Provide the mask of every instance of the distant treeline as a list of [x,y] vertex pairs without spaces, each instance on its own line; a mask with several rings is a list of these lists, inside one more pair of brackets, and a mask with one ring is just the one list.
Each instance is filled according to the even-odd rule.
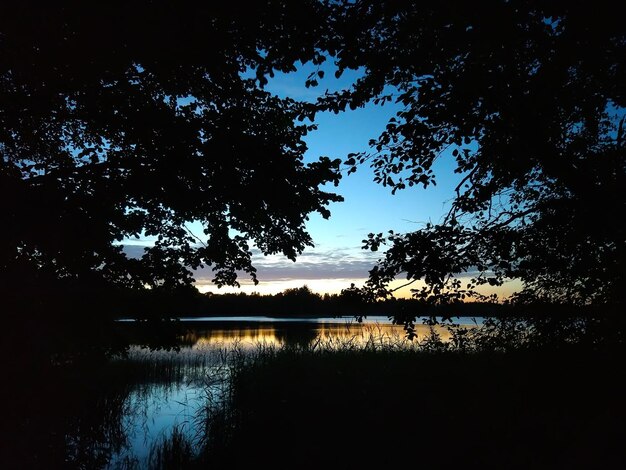
[[226,294],[200,293],[193,285],[174,289],[131,289],[86,282],[55,281],[34,286],[23,282],[16,282],[0,300],[5,321],[11,322],[37,324],[54,322],[71,323],[88,321],[92,325],[118,318],[156,319],[201,316],[242,316],[309,317],[358,316],[386,315],[400,321],[424,316],[447,317],[471,316],[478,317],[503,317],[507,316],[526,317],[538,315],[543,317],[580,316],[602,316],[606,313],[601,309],[580,308],[569,305],[542,304],[520,305],[472,302],[437,305],[422,300],[407,298],[391,298],[384,300],[372,300],[365,297],[362,291],[353,285],[337,294],[317,294],[305,285],[301,287],[288,289],[275,295],[248,294],[244,293]]
[[306,286],[288,289],[280,293],[272,295],[250,294],[243,293],[229,294],[200,293],[194,289],[173,292],[169,291],[142,291],[129,296],[119,312],[119,317],[135,317],[148,319],[158,317],[226,316],[232,315],[243,316],[302,317],[363,316],[380,315],[393,316],[399,319],[431,315],[442,316],[500,316],[508,309],[502,305],[486,303],[462,303],[445,306],[433,306],[414,299],[391,299],[375,301],[368,301],[359,296],[356,289],[345,289],[339,294],[319,294],[312,291]]

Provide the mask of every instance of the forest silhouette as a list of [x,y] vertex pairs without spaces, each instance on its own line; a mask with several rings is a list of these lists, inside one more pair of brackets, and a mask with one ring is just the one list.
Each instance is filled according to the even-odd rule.
[[[615,313],[623,308],[623,224],[624,204],[621,188],[624,176],[623,28],[610,2],[598,2],[589,16],[586,3],[514,4],[497,1],[474,5],[454,1],[435,4],[306,1],[258,3],[244,16],[233,6],[178,7],[137,2],[124,8],[68,3],[45,7],[6,5],[2,7],[2,153],[3,299],[12,313],[32,303],[54,307],[56,298],[70,299],[57,310],[70,310],[73,293],[113,286],[175,288],[193,283],[193,269],[210,266],[217,285],[237,285],[237,275],[244,272],[256,282],[250,243],[266,254],[280,253],[293,260],[312,241],[304,226],[311,211],[329,217],[328,203],[342,199],[321,187],[340,182],[340,161],[323,157],[307,165],[301,160],[306,147],[302,138],[315,127],[305,123],[321,111],[341,112],[371,103],[394,101],[403,105],[380,136],[372,136],[371,150],[346,156],[348,174],[367,162],[374,168],[375,181],[396,190],[434,184],[433,163],[445,148],[451,150],[462,179],[447,217],[410,234],[370,234],[366,246],[374,251],[386,242],[390,247],[372,271],[366,289],[376,297],[390,295],[389,281],[400,275],[426,283],[413,294],[434,304],[484,298],[476,288],[517,278],[524,286],[512,301],[598,306]],[[365,71],[349,89],[325,94],[314,103],[276,97],[263,88],[274,72],[293,72],[299,62],[319,65],[332,60],[338,77],[348,68]],[[125,255],[122,240],[144,235],[157,239],[138,259]],[[304,83],[309,87],[322,86],[324,74],[320,69]],[[189,231],[188,222],[202,223],[202,237]],[[467,284],[460,281],[465,272],[477,272]]]
[[[302,347],[313,339],[307,330],[286,338],[290,348],[232,365],[232,389],[215,419],[224,441],[206,439],[202,455],[187,464],[252,465],[245,447],[259,454],[281,441],[284,464],[329,465],[321,451],[306,461],[313,446],[327,441],[330,464],[387,463],[382,452],[372,459],[345,454],[340,438],[353,448],[368,442],[361,434],[379,434],[385,450],[400,446],[391,463],[416,462],[403,452],[417,441],[434,450],[439,443],[453,466],[468,462],[496,468],[623,466],[624,408],[617,391],[625,327],[625,208],[626,32],[614,2],[528,1],[286,1],[179,3],[138,0],[124,4],[65,1],[48,4],[5,2],[0,7],[0,304],[4,327],[1,353],[9,376],[6,463],[18,468],[103,467],[120,444],[124,406],[134,384],[181,382],[185,372],[169,363],[137,364],[122,361],[131,344],[174,350],[181,347],[179,316],[249,314],[284,316],[387,315],[414,337],[415,324],[426,316],[429,326],[466,313],[488,318],[482,334],[456,328],[452,342],[430,341],[418,357],[347,350],[334,356]],[[208,268],[217,286],[238,286],[241,275],[258,283],[253,251],[294,260],[314,243],[305,225],[313,213],[330,218],[330,204],[343,201],[334,191],[344,177],[369,165],[375,181],[393,191],[418,191],[436,184],[435,163],[449,153],[459,180],[447,215],[414,231],[363,234],[365,250],[382,251],[364,286],[349,286],[337,295],[320,296],[303,287],[272,296],[200,294],[194,287],[194,271]],[[306,135],[315,131],[316,116],[387,103],[400,106],[380,135],[372,135],[368,150],[304,160]],[[357,70],[359,78],[345,88],[306,102],[274,95],[267,86],[276,73],[297,72],[304,63],[316,68],[302,86],[323,90],[326,64],[339,76]],[[484,290],[516,278],[523,287],[504,303]],[[351,416],[337,426],[331,408],[349,410],[350,404],[362,409],[374,403],[375,416]],[[135,317],[144,337],[127,341],[118,318]],[[392,281],[402,278],[413,287],[413,299],[393,299]],[[129,256],[123,247],[130,239],[154,239],[139,256]],[[479,405],[450,404],[464,394]],[[438,456],[426,455],[422,461],[437,466]],[[414,403],[422,403],[423,429]]]

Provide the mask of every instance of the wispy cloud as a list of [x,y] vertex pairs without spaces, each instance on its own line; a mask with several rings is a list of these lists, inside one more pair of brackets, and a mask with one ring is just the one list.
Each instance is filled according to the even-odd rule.
[[132,258],[140,258],[144,253],[144,248],[150,246],[150,244],[123,244],[123,250],[127,257]]
[[[336,247],[336,248],[319,246],[305,250],[294,262],[281,255],[275,255],[265,256],[256,248],[251,249],[253,265],[257,268],[257,275],[260,282],[264,287],[260,289],[254,285],[246,273],[239,273],[239,281],[243,287],[243,292],[252,289],[256,291],[277,292],[293,285],[300,286],[305,283],[311,286],[318,286],[319,291],[330,292],[337,292],[343,288],[348,287],[352,282],[361,283],[367,278],[369,272],[380,257],[380,253],[374,253],[351,246]],[[218,291],[211,281],[214,277],[211,267],[205,267],[194,271],[197,286],[202,290]],[[144,254],[144,248],[153,244],[142,240],[132,243],[124,244],[123,248],[128,257],[139,258]],[[230,289],[221,289],[222,292]]]
[[[317,279],[337,279],[366,278],[370,270],[374,265],[380,254],[358,250],[348,247],[329,250],[317,249],[306,251],[298,257],[297,261],[293,262],[281,256],[273,256],[253,255],[253,263],[256,268],[259,279],[266,282],[279,281],[294,279],[312,280]],[[205,281],[212,278],[212,273],[209,268],[197,270],[195,276],[198,281]]]

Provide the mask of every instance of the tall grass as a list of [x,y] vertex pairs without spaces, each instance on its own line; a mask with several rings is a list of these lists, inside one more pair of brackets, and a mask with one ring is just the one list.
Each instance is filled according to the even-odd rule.
[[[329,465],[329,460],[308,456],[304,464],[297,459],[321,448],[333,462],[330,466],[378,463],[384,466],[415,464],[415,444],[436,449],[454,447],[454,451],[446,450],[456,465],[467,464],[463,454],[481,453],[472,459],[480,465],[533,467],[533,457],[543,465],[595,464],[602,460],[593,456],[603,448],[609,449],[606,462],[613,463],[615,453],[610,441],[619,433],[616,419],[609,416],[609,408],[619,403],[610,384],[617,365],[611,357],[592,349],[577,349],[586,330],[575,324],[555,339],[549,336],[551,330],[508,318],[474,325],[431,325],[427,333],[412,342],[375,324],[352,329],[348,324],[344,335],[318,336],[308,342],[264,343],[184,354],[131,352],[124,362],[138,381],[172,384],[193,380],[203,383],[204,403],[193,422],[187,424],[195,431],[176,429],[152,448],[151,468],[183,468],[195,465],[238,468],[252,466],[257,462],[241,453],[261,455],[271,449],[291,468],[312,468]],[[379,448],[370,459],[348,455],[372,440]],[[532,451],[548,457],[528,456],[513,441],[528,442]],[[424,464],[436,464],[437,452],[421,457]],[[578,378],[578,367],[593,371],[585,381]],[[577,445],[564,445],[554,434],[561,433]],[[603,429],[592,436],[587,428],[592,422]],[[586,397],[580,388],[591,384],[596,389]],[[576,418],[568,418],[569,410],[582,407]],[[395,452],[395,447],[407,448],[402,454]]]
[[318,338],[308,345],[279,346],[259,344],[254,351],[230,355],[228,379],[222,386],[223,397],[207,413],[203,450],[198,459],[204,466],[242,468],[251,466],[269,452],[273,457],[273,465],[282,468],[352,468],[374,464],[385,468],[409,465],[433,468],[465,466],[486,468],[586,468],[624,464],[621,443],[626,437],[626,414],[619,385],[623,375],[620,361],[611,353],[598,348],[579,347],[579,343],[566,338],[551,349],[537,339],[537,332],[513,321],[500,325],[487,325],[484,329],[453,326],[445,340],[437,329],[414,343],[383,335],[378,329],[360,330],[359,337]]
[[152,470],[175,470],[189,467],[193,462],[195,455],[192,443],[182,427],[174,426],[170,434],[161,438],[160,440],[152,444],[148,464],[148,468]]

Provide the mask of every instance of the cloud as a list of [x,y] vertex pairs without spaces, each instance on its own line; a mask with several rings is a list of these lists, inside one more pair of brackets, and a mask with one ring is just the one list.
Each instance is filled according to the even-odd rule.
[[[356,279],[367,278],[369,270],[373,267],[379,257],[379,253],[373,253],[355,249],[351,247],[343,247],[334,249],[315,249],[307,250],[298,257],[297,261],[293,262],[282,256],[276,255],[269,256],[253,255],[253,264],[257,269],[257,275],[260,281],[267,282],[287,281],[293,279],[307,280]],[[212,268],[204,268],[196,271],[194,276],[198,282],[204,282],[213,278]],[[242,280],[247,278],[247,274],[241,273]]]
[[[258,279],[267,289],[279,291],[286,286],[299,285],[306,283],[310,285],[320,285],[319,290],[325,290],[320,286],[329,285],[328,291],[336,291],[349,286],[351,282],[362,283],[368,276],[369,272],[382,254],[368,251],[352,246],[346,246],[333,248],[317,246],[306,250],[294,262],[281,255],[264,255],[256,248],[251,249],[253,266],[256,266]],[[210,281],[215,277],[211,267],[205,267],[194,271],[196,286],[202,290],[214,290],[215,286]],[[148,242],[138,241],[134,243],[123,244],[123,250],[129,258],[140,258],[144,253],[144,248],[152,244]],[[247,289],[255,287],[248,274],[240,271],[238,281]],[[283,287],[274,289],[269,284]]]
[[123,244],[123,251],[127,257],[132,258],[140,258],[143,256],[145,247],[150,246],[147,244]]

